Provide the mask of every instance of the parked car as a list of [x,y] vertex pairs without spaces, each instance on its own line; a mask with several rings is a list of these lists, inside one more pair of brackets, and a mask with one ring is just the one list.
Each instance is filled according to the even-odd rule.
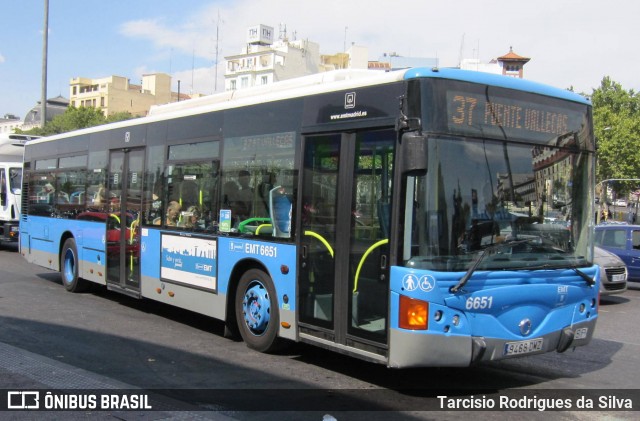
[[627,202],[626,199],[617,199],[615,202],[615,206],[621,207],[625,207],[627,206]]
[[640,225],[632,225],[613,224],[609,225],[598,225],[595,229],[595,245],[615,254],[620,257],[627,267],[628,275],[627,282],[640,282]]
[[627,269],[625,264],[618,256],[599,247],[594,247],[594,262],[601,267],[600,276],[600,295],[608,295],[621,293],[627,290]]

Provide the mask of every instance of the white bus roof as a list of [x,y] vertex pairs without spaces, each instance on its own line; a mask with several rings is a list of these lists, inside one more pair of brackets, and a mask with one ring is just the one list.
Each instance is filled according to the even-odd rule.
[[348,69],[325,72],[281,81],[266,85],[230,91],[168,104],[152,106],[148,116],[79,130],[52,136],[28,142],[34,144],[71,136],[99,132],[107,128],[120,128],[133,126],[185,116],[201,114],[216,111],[324,93],[401,81],[408,78],[427,77],[459,80],[490,84],[545,95],[550,95],[569,100],[587,103],[585,99],[574,93],[529,81],[504,76],[485,74],[478,72],[456,69],[416,68],[386,72],[375,70],[360,70]]
[[24,153],[24,145],[27,140],[34,139],[35,137],[25,135],[11,134],[8,135],[4,134],[0,136],[0,162],[22,162]]
[[243,106],[308,95],[339,90],[346,88],[352,88],[402,80],[404,76],[405,71],[386,72],[367,70],[349,70],[345,69],[326,72],[286,80],[270,84],[226,92],[189,100],[151,107],[149,115],[154,116],[186,110],[193,110],[201,107],[209,110],[221,108],[230,108],[236,106]]
[[286,80],[267,85],[220,93],[198,98],[162,105],[152,106],[148,116],[79,130],[47,137],[29,142],[31,144],[50,141],[74,135],[88,134],[101,131],[107,127],[112,128],[127,127],[184,116],[200,114],[208,112],[234,108],[315,94],[392,82],[402,80],[406,70],[386,72],[367,70],[340,70],[325,72],[303,77]]

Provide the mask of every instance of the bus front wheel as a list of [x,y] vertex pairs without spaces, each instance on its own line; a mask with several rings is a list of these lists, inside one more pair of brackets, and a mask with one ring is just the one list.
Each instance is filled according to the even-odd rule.
[[277,335],[279,322],[279,317],[277,301],[273,284],[269,276],[261,270],[252,269],[243,274],[239,282],[235,299],[235,307],[236,317],[241,336],[249,348],[262,352],[273,352],[279,348],[280,341]]
[[87,287],[87,282],[78,276],[78,254],[75,240],[72,238],[68,238],[64,243],[60,257],[60,270],[63,283],[66,289],[71,292],[83,292]]

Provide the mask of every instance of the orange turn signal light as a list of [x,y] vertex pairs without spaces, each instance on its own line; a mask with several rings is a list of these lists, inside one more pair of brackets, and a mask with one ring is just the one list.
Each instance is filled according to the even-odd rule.
[[400,295],[399,312],[399,327],[404,329],[415,330],[426,330],[428,327],[428,317],[427,319],[429,305],[428,302],[416,299],[413,299],[403,295]]

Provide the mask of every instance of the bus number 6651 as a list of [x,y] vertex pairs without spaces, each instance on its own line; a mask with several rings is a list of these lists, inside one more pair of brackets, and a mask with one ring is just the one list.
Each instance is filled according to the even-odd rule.
[[480,297],[469,297],[466,301],[466,309],[469,310],[489,309],[492,307],[493,297],[491,296],[482,296]]

